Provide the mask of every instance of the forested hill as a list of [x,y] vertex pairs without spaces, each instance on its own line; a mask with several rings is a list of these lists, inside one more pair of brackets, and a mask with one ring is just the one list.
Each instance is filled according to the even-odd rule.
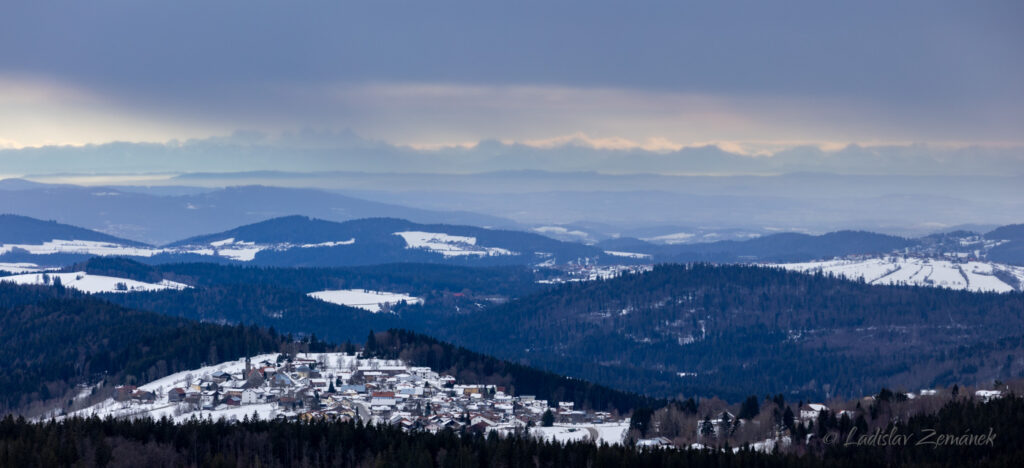
[[[170,247],[224,248],[242,243],[249,247],[253,245],[274,246],[260,250],[251,261],[256,264],[279,266],[334,266],[367,265],[395,262],[446,263],[477,265],[503,265],[534,264],[550,260],[565,263],[583,258],[607,258],[603,251],[593,246],[556,240],[539,234],[521,231],[490,229],[467,225],[420,224],[393,218],[369,218],[340,222],[297,216],[287,216],[264,221],[213,234],[198,236],[172,243]],[[284,249],[285,245],[303,247]]]
[[821,398],[835,394],[856,395],[884,386],[913,389],[939,384],[966,383],[1013,377],[1024,371],[1021,337],[1024,333],[1024,295],[971,293],[932,288],[874,286],[817,275],[797,274],[770,268],[695,264],[658,266],[651,272],[604,281],[570,284],[513,301],[439,330],[442,338],[487,353],[629,390],[660,396],[717,395],[728,399],[781,390]]
[[536,283],[539,275],[529,268],[517,265],[486,267],[472,267],[419,263],[387,264],[332,268],[299,268],[261,267],[207,263],[174,263],[158,265],[143,264],[127,258],[111,257],[95,257],[68,267],[65,271],[84,271],[90,274],[113,276],[154,283],[167,279],[197,287],[235,284],[258,285],[270,285],[290,288],[303,293],[327,289],[360,288],[404,292],[419,296],[460,292],[505,296],[519,296],[546,288]]
[[0,214],[0,244],[41,244],[55,239],[109,242],[124,245],[145,245],[138,242],[123,239],[99,232],[70,225],[58,223],[54,221],[45,221],[29,217],[9,214]]
[[508,387],[515,395],[533,395],[553,403],[559,401],[572,401],[580,408],[604,411],[618,411],[624,414],[641,407],[662,407],[666,402],[633,393],[619,391],[585,381],[567,377],[483,355],[424,335],[405,330],[392,329],[381,333],[374,333],[364,346],[365,354],[392,359],[399,359],[414,364],[428,367],[454,376],[461,381],[483,383]]
[[702,243],[672,244],[656,244],[636,239],[610,239],[597,244],[602,248],[651,254],[661,261],[686,262],[796,262],[858,254],[886,254],[915,244],[919,241],[894,236],[862,231],[838,231],[820,235],[811,235],[799,233],[779,233],[742,241],[731,240]]
[[62,288],[12,285],[0,282],[0,414],[15,410],[30,412],[47,404],[61,406],[77,384],[104,381],[109,383],[142,382],[175,372],[197,367],[204,362],[234,359],[244,355],[277,349],[283,339],[270,332],[250,327],[203,324],[147,312],[132,310]]
[[[188,284],[194,287],[178,291],[106,295],[106,299],[132,308],[205,321],[253,324],[299,335],[315,335],[336,343],[363,340],[370,329],[381,330],[398,327],[425,330],[447,323],[457,311],[480,310],[488,304],[541,290],[547,287],[536,283],[537,276],[532,270],[519,266],[469,268],[457,266],[428,264],[395,264],[340,268],[280,268],[192,263],[149,266],[125,259],[97,258],[73,267],[76,271],[120,277],[155,283],[165,279]],[[402,314],[376,314],[360,309],[329,303],[307,296],[309,292],[341,289],[366,289],[404,293],[423,299],[424,305],[396,306],[391,310]]]
[[[249,326],[202,323],[126,308],[64,288],[35,286],[17,286],[0,282],[0,413],[39,414],[42,409],[82,407],[87,401],[68,402],[79,384],[105,383],[91,400],[108,396],[112,385],[126,383],[141,384],[172,373],[264,352],[340,349],[342,343],[328,344],[309,336],[293,342],[271,330]],[[460,382],[502,385],[519,394],[531,394],[550,401],[573,401],[581,407],[627,413],[638,407],[661,405],[659,401],[493,358],[410,332],[392,330],[374,334],[379,339],[367,343],[369,355],[399,358],[453,375]],[[245,290],[235,290],[234,297],[245,304]],[[327,304],[324,324],[331,320],[331,306]],[[336,310],[332,319],[339,322]],[[197,304],[208,302],[199,297]]]

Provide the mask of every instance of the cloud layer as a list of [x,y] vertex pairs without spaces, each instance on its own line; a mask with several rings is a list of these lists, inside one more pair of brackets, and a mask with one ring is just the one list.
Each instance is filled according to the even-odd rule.
[[1024,176],[1024,148],[1017,146],[995,147],[915,144],[905,145],[849,145],[838,148],[798,145],[783,149],[751,151],[730,149],[729,145],[671,146],[655,142],[646,149],[624,139],[607,140],[582,134],[525,143],[487,140],[460,146],[423,149],[362,138],[353,133],[307,130],[277,135],[241,131],[230,136],[163,143],[132,143],[124,142],[79,146],[48,146],[36,148],[0,149],[0,162],[7,176],[68,174],[123,175],[128,174],[269,171],[322,173],[329,171],[391,173],[465,174],[502,171],[598,172],[610,174],[732,175],[743,174],[777,174],[799,172],[824,172],[840,174],[963,175]]
[[859,2],[845,6],[831,2],[738,2],[637,4],[633,2],[517,2],[503,5],[484,2],[306,2],[296,5],[273,2],[70,2],[7,2],[0,10],[0,146],[24,146],[204,138],[247,127],[273,133],[310,127],[336,131],[346,128],[376,140],[424,148],[494,139],[550,146],[585,139],[590,146],[670,151],[712,143],[737,151],[762,154],[807,144],[836,147],[851,143],[1021,143],[1019,129],[1024,127],[1024,33],[1019,26],[1024,10],[1019,2]]

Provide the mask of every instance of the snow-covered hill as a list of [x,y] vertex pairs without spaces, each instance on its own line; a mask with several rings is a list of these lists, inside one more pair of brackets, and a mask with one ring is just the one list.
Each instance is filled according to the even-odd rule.
[[796,263],[785,263],[772,265],[790,270],[812,273],[819,272],[844,277],[851,280],[862,280],[870,284],[885,285],[895,285],[900,284],[939,287],[980,292],[1008,292],[1022,289],[1024,282],[1024,267],[977,261],[956,261],[926,258],[891,256],[861,259],[841,259]]
[[158,290],[173,289],[178,290],[188,288],[185,284],[164,280],[159,283],[147,283],[124,278],[89,274],[85,272],[51,273],[31,273],[0,277],[0,282],[8,282],[26,285],[54,285],[58,279],[63,286],[88,293],[158,291]]
[[420,304],[424,301],[419,298],[400,293],[375,291],[362,289],[349,289],[347,290],[327,290],[314,292],[307,294],[311,297],[330,303],[360,308],[375,313],[380,312],[383,305],[393,305],[404,301],[410,304]]
[[14,274],[38,272],[55,269],[51,268],[42,267],[34,263],[24,262],[0,262],[0,271],[6,272]]

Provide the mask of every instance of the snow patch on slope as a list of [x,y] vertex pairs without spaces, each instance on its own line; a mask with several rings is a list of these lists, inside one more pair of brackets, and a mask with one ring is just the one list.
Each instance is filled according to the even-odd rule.
[[[266,250],[287,250],[293,248],[306,248],[331,247],[355,244],[355,239],[308,244],[293,244],[289,243],[263,244],[231,238],[228,238],[203,244],[195,244],[176,247],[138,247],[98,241],[70,240],[54,240],[38,244],[0,244],[0,256],[16,250],[21,250],[33,255],[66,254],[77,254],[97,256],[116,256],[151,257],[161,254],[191,254],[207,256],[217,256],[245,262],[252,261],[259,252]],[[7,271],[18,272],[37,271],[41,269],[29,270],[27,265],[24,269],[19,270],[0,268]],[[1,264],[16,268],[18,264]]]
[[326,242],[311,244],[303,244],[298,247],[305,248],[331,247],[342,245],[351,245],[355,243],[355,238],[350,239],[345,241],[338,241]]
[[8,253],[15,249],[23,250],[34,255],[43,255],[63,253],[68,254],[81,254],[103,256],[127,256],[150,257],[160,253],[164,250],[147,247],[136,247],[101,241],[67,240],[56,239],[39,244],[0,244],[0,255]]
[[542,226],[531,229],[535,232],[551,237],[563,239],[566,238],[570,238],[584,242],[588,242],[592,240],[590,234],[586,232],[578,230],[571,230],[567,228],[559,226]]
[[21,262],[15,263],[4,263],[0,262],[0,271],[3,271],[15,274],[24,273],[30,273],[51,270],[56,270],[57,268],[42,267],[34,263]]
[[837,259],[833,260],[769,265],[790,270],[811,273],[821,272],[838,276],[853,280],[862,280],[870,284],[885,285],[913,285],[939,287],[980,292],[1008,292],[1016,290],[1018,286],[1009,284],[999,277],[1016,278],[1019,284],[1024,284],[1024,268],[988,262],[971,261],[967,262],[958,262],[936,259],[888,256],[886,257],[851,260]]
[[607,250],[603,252],[608,255],[622,257],[638,259],[650,259],[652,256],[648,254],[628,252],[618,251],[607,251]]
[[680,233],[676,233],[652,237],[641,239],[648,242],[667,244],[669,245],[682,244],[692,242],[692,239],[696,236],[693,233],[681,232]]
[[468,236],[458,236],[441,233],[435,233],[419,231],[402,231],[393,234],[403,238],[407,245],[406,249],[424,249],[441,254],[446,257],[476,255],[481,257],[507,255],[516,255],[516,253],[505,249],[494,247],[485,247],[476,245],[477,238]]
[[410,304],[423,304],[423,299],[400,293],[376,291],[361,289],[350,289],[348,290],[327,290],[308,293],[308,296],[330,303],[360,308],[375,313],[381,312],[382,305],[393,305],[404,301]]
[[548,427],[535,427],[530,430],[531,435],[550,441],[565,443],[579,441],[591,441],[598,445],[603,444],[613,445],[622,443],[629,428],[628,422],[614,422],[612,423],[578,424],[558,424]]
[[72,288],[87,293],[104,293],[109,292],[114,293],[167,290],[166,289],[180,290],[190,287],[185,284],[164,280],[159,283],[149,283],[123,278],[89,274],[85,272],[73,272],[69,273],[37,273],[0,277],[0,282],[7,282],[25,285],[53,285],[57,277],[64,287]]

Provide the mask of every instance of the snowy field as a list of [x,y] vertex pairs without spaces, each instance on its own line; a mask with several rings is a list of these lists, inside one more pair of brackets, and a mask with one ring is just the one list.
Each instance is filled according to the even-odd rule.
[[329,247],[333,247],[343,245],[351,245],[355,243],[355,238],[350,239],[345,241],[335,241],[325,242],[313,244],[303,244],[298,247],[302,248],[312,248]]
[[181,290],[190,287],[185,284],[164,280],[159,283],[147,283],[124,278],[88,274],[84,272],[74,272],[70,273],[34,273],[0,277],[0,282],[7,282],[26,285],[36,285],[53,284],[56,278],[60,279],[61,284],[66,287],[89,293],[155,291],[169,289]]
[[681,233],[676,233],[652,237],[641,239],[648,242],[672,245],[689,243],[693,242],[694,235],[693,233],[679,232]]
[[790,270],[811,273],[820,272],[827,273],[853,280],[863,280],[869,284],[886,285],[897,285],[901,284],[938,287],[979,292],[1010,292],[1018,288],[995,276],[996,271],[1006,276],[1017,278],[1018,284],[1024,283],[1024,267],[1020,267],[986,262],[955,262],[947,260],[920,258],[889,257],[858,260],[834,260],[770,265]]
[[19,262],[17,263],[6,263],[0,262],[0,271],[8,272],[13,274],[39,272],[50,270],[55,270],[58,268],[42,267],[34,263]]
[[[218,241],[210,242],[209,245],[215,248],[218,255],[240,261],[250,261],[254,259],[256,254],[267,247],[262,246],[258,246],[253,242],[237,241],[233,238],[228,238]],[[209,249],[198,249],[205,253]]]
[[282,251],[294,248],[309,248],[332,247],[344,245],[351,245],[355,243],[355,238],[346,240],[325,242],[313,244],[293,244],[289,243],[267,244],[258,244],[254,242],[240,240],[233,238],[227,238],[218,241],[214,241],[207,244],[190,245],[172,249],[165,249],[165,253],[188,253],[202,255],[213,255],[245,262],[254,260],[256,255],[262,251],[269,250]]
[[653,257],[648,254],[628,252],[616,251],[604,251],[605,254],[613,256],[630,258],[639,259],[649,259]]
[[169,248],[127,246],[108,242],[73,240],[54,240],[39,244],[0,244],[0,256],[18,248],[34,255],[63,254],[78,254],[98,256],[126,256],[149,257],[161,254],[191,254],[222,257],[240,261],[252,261],[259,252],[266,250],[287,250],[293,248],[307,248],[330,247],[355,244],[355,239],[326,242],[314,244],[292,244],[288,243],[272,244],[262,244],[229,238],[205,244],[200,244]]
[[53,240],[40,244],[0,244],[0,255],[5,254],[15,249],[21,249],[35,255],[42,255],[62,253],[83,254],[101,256],[129,256],[150,257],[162,252],[162,249],[129,246],[113,243],[97,241],[69,240]]
[[579,230],[570,230],[564,227],[556,226],[542,226],[533,228],[532,231],[552,237],[561,238],[571,238],[584,243],[591,241],[590,234]]
[[375,313],[381,312],[382,304],[388,304],[392,305],[404,301],[410,304],[423,304],[423,299],[400,293],[376,291],[361,289],[350,289],[348,290],[328,290],[309,293],[308,296],[330,303],[360,308]]
[[629,428],[628,422],[620,422],[616,423],[584,424],[556,424],[550,427],[535,427],[530,430],[532,435],[546,440],[557,441],[563,443],[577,441],[592,441],[599,445],[604,444],[613,445],[622,443]]
[[475,237],[450,235],[442,233],[434,233],[418,231],[405,231],[393,233],[403,238],[408,249],[424,249],[441,254],[446,257],[475,255],[481,257],[507,255],[516,255],[516,253],[502,248],[477,246]]

